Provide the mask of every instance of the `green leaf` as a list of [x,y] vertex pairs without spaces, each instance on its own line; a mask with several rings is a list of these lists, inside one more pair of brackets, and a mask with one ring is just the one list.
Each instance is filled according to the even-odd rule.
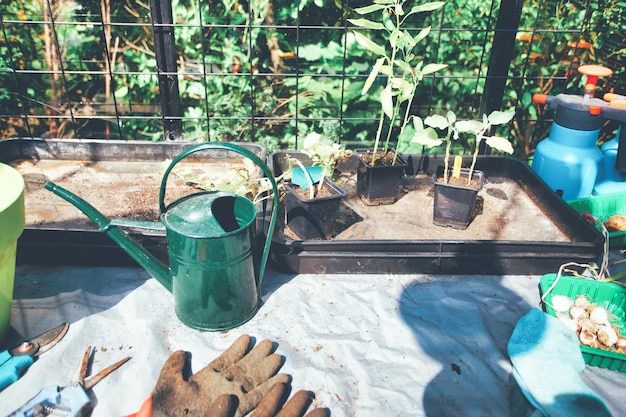
[[407,128],[401,138],[399,138],[397,149],[399,154],[405,154],[409,155],[424,154],[424,145],[419,144],[417,143],[413,143],[404,138],[412,138],[412,133],[413,133],[412,129]]
[[426,37],[430,32],[431,28],[429,25],[428,27],[424,28],[413,38],[414,44],[416,44],[418,43]]
[[356,26],[366,29],[370,29],[377,30],[384,29],[384,27],[382,23],[376,22],[366,19],[347,19],[348,21],[349,22]]
[[395,89],[401,90],[405,88],[409,85],[413,86],[408,81],[403,78],[399,78],[395,77],[397,78],[393,78],[390,80],[392,88]]
[[301,46],[298,50],[298,56],[309,61],[316,61],[323,57],[323,52],[326,50],[318,44],[311,44],[309,45],[305,45]]
[[413,38],[408,31],[403,31],[405,32],[401,32],[400,38],[402,39],[403,45],[407,50],[411,50],[415,45],[416,44]]
[[403,102],[412,98],[414,90],[415,85],[414,84],[404,80],[402,81],[404,82],[400,83],[399,88],[400,92],[399,97],[400,102]]
[[388,11],[387,13],[387,9],[382,12],[382,22],[385,28],[389,31],[393,31],[397,28],[396,27],[394,23],[390,17]]
[[395,63],[395,65],[405,73],[409,73],[410,75],[413,71],[413,68],[408,63],[401,60],[396,60]]
[[463,120],[461,121],[457,121],[455,125],[457,131],[463,133],[471,133],[476,134],[482,130],[483,125],[480,121],[472,120]]
[[382,4],[373,4],[371,5],[355,9],[355,12],[362,15],[371,13],[386,8],[386,6]]
[[501,137],[494,136],[486,138],[486,144],[493,148],[506,153],[512,154],[514,150],[511,144],[508,139]]
[[489,123],[492,125],[496,125],[505,124],[512,120],[514,116],[514,111],[509,111],[505,112],[499,111],[493,111],[488,117]]
[[122,86],[116,90],[115,93],[114,93],[117,98],[121,98],[127,96],[129,91],[128,87],[126,86]]
[[413,121],[413,126],[415,130],[423,130],[424,128],[424,124],[422,120],[419,116],[411,116]]
[[322,143],[323,138],[320,134],[315,132],[310,132],[304,139],[303,143],[303,147],[305,150],[308,149],[312,149]]
[[411,143],[414,143],[424,145],[430,148],[441,145],[443,142],[438,136],[434,129],[430,128],[424,128],[421,120],[419,117],[413,117],[413,128],[414,132],[411,138]]
[[448,121],[449,125],[453,125],[456,121],[456,115],[453,111],[449,111],[446,113],[446,117]]
[[384,62],[385,58],[379,58],[376,62],[365,83],[362,90],[362,95],[366,94],[367,92],[373,84],[380,71],[380,69],[382,66]]
[[442,130],[444,130],[449,127],[450,124],[448,119],[440,115],[434,114],[436,115],[429,115],[424,121],[425,124],[432,127]]
[[432,64],[428,64],[420,71],[422,71],[422,75],[426,75],[437,72],[438,71],[447,67],[447,64],[434,64],[430,63]]
[[396,50],[398,43],[398,39],[400,35],[400,31],[396,30],[395,30],[393,31],[392,31],[389,37],[389,43],[392,49]]
[[388,76],[389,77],[393,77],[393,73],[390,66],[388,65],[382,65],[380,68],[380,73]]
[[368,38],[362,34],[358,32],[354,32],[357,43],[362,46],[366,49],[370,51],[379,56],[386,56],[385,49],[381,46],[375,43]]
[[436,10],[440,8],[445,5],[445,1],[436,1],[438,2],[433,2],[425,3],[420,5],[414,6],[411,10],[409,14],[425,12]]
[[383,112],[391,119],[393,118],[393,94],[392,89],[390,84],[382,90],[380,98]]

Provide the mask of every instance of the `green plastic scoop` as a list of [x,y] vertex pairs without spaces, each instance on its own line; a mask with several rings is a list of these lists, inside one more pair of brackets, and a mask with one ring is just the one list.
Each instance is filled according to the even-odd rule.
[[322,178],[323,166],[312,166],[310,167],[306,167],[306,172],[299,167],[294,167],[292,171],[292,177],[291,182],[296,185],[305,190],[309,188],[309,182],[306,176],[310,177],[312,184],[317,184]]

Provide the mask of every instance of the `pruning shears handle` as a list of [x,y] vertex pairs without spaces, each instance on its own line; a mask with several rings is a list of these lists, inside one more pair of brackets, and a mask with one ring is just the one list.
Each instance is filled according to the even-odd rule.
[[7,350],[0,353],[0,391],[18,380],[25,370],[34,362],[34,358],[30,355],[14,356]]
[[62,403],[63,398],[62,393],[62,388],[58,386],[51,386],[41,389],[38,394],[17,410],[10,414],[8,417],[32,417],[52,415],[74,416],[78,415],[71,408]]

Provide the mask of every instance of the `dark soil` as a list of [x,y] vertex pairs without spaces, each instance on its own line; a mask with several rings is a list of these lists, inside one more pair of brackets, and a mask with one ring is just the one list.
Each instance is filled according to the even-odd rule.
[[[324,182],[320,188],[319,183],[314,185],[314,198],[318,198],[327,197],[335,194],[331,188]],[[311,198],[310,189],[303,189],[298,186],[294,184],[291,184],[292,189],[297,195],[303,199],[307,200]]]
[[[383,153],[383,151],[377,151],[376,156],[375,162],[374,166],[392,166],[394,162],[394,152],[390,151]],[[371,166],[372,159],[374,154],[373,154],[372,150],[368,150],[364,152],[358,154],[361,158],[366,164]]]
[[[474,178],[468,184],[468,178],[462,175],[458,177],[450,176],[448,178],[448,184],[456,186],[466,187],[473,188],[478,188],[479,184],[479,180]],[[436,179],[439,182],[443,182],[445,181],[443,177],[440,177]]]
[[[158,221],[160,216],[159,205],[159,193],[162,176],[165,169],[161,161],[148,162],[104,161],[91,162],[60,160],[24,160],[11,163],[25,178],[27,188],[25,197],[26,219],[26,226],[38,228],[57,228],[73,230],[92,230],[96,228],[90,220],[74,206],[44,188],[45,181],[51,181],[82,198],[109,218],[120,218],[138,220]],[[172,172],[168,179],[164,201],[166,205],[185,195],[200,192],[195,186],[187,183]],[[181,169],[195,169],[221,171],[228,168],[228,164],[203,164],[181,163]]]

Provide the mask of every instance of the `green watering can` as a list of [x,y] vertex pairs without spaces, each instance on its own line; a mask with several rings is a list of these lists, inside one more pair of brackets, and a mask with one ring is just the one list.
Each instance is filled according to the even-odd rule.
[[[193,328],[212,331],[224,330],[239,326],[254,316],[260,304],[260,290],[274,229],[279,201],[279,193],[272,173],[262,160],[249,150],[230,143],[203,143],[189,147],[173,159],[163,176],[160,188],[159,203],[161,222],[138,222],[127,220],[110,220],[88,203],[70,192],[50,182],[45,183],[45,188],[63,198],[78,208],[127,253],[173,294],[176,314],[183,323]],[[274,201],[267,236],[261,258],[257,265],[256,246],[256,227],[257,209],[249,199],[232,193],[220,191],[195,193],[178,199],[165,207],[164,200],[168,176],[175,165],[189,155],[199,151],[224,148],[247,157],[260,167],[271,183]],[[169,268],[123,231],[120,227],[131,227],[166,231],[169,261]]]

